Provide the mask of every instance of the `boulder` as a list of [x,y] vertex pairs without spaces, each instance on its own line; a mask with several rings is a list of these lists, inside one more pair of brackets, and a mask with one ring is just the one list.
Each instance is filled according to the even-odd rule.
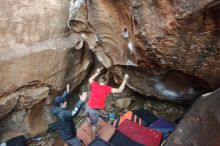
[[120,66],[116,66],[118,67],[114,67],[110,68],[111,72],[115,74],[115,80],[118,84],[121,80],[121,76],[127,73],[129,76],[128,82],[126,83],[129,88],[139,93],[148,97],[152,97],[157,98],[163,100],[167,100],[175,102],[190,104],[203,94],[211,90],[207,87],[207,86],[206,82],[200,79],[185,73],[178,71],[164,71],[166,70],[159,71],[148,69],[130,66],[128,67]]
[[[16,97],[16,104],[12,111],[3,113],[5,111],[0,111],[1,115],[1,120],[0,124],[5,128],[1,131],[1,139],[4,140],[8,139],[15,136],[22,134],[29,137],[30,136],[34,136],[44,132],[47,128],[48,123],[49,123],[55,120],[54,119],[50,113],[50,110],[51,106],[46,104],[46,99],[50,96],[49,93],[49,88],[47,87],[37,87],[37,89],[34,85],[33,87],[26,89],[24,88],[19,91],[15,92],[11,95],[5,96],[7,97],[2,97],[2,99],[13,99],[13,97]],[[7,104],[2,104],[1,106],[5,107],[9,106]]]
[[131,100],[133,99],[129,98],[120,98],[116,100],[116,107],[120,109],[129,108],[127,107],[131,104]]
[[1,119],[10,112],[14,107],[19,110],[26,109],[28,108],[29,109],[33,107],[33,106],[49,96],[49,88],[47,87],[41,87],[39,88],[33,88],[23,89],[17,92],[15,92],[12,94],[1,98],[0,107],[1,107],[0,112],[0,119]]
[[0,73],[0,103],[1,135],[0,140],[8,139],[22,134],[28,137],[30,136],[34,136],[46,131],[48,123],[53,121],[53,118],[50,114],[50,108],[53,97],[62,91],[69,82],[71,90],[72,90],[80,84],[87,74],[93,61],[91,53],[86,43],[82,40],[81,36],[75,33],[71,33],[67,25],[69,2],[52,0],[48,1],[40,0],[31,1],[25,0],[10,1],[4,0],[0,2],[1,7],[0,12]]
[[194,103],[192,107],[189,111],[184,117],[174,132],[169,137],[165,146],[188,146],[192,145],[205,146],[219,146],[220,141],[219,136],[220,138],[220,107],[220,89],[217,89],[211,93],[203,95]]
[[125,1],[112,1],[92,0],[90,1],[80,0],[72,1],[71,9],[69,16],[74,25],[71,25],[73,32],[80,33],[82,39],[88,43],[89,47],[96,55],[98,59],[105,67],[109,68],[116,65],[120,65],[135,66],[151,70],[160,68],[161,69],[178,70],[183,72],[200,78],[206,81],[208,86],[211,86],[213,89],[218,87],[220,80],[218,76],[220,72],[219,51],[220,46],[219,27],[220,21],[219,13],[220,9],[218,0],[202,0],[198,1],[188,0],[183,1],[179,0],[175,0],[171,1],[167,0],[153,1],[135,0]]
[[[44,42],[35,44],[35,45],[28,48],[23,49],[23,53],[19,50],[13,49],[9,49],[1,52],[3,57],[0,57],[1,72],[0,79],[2,84],[0,86],[0,95],[12,92],[23,86],[26,86],[32,83],[32,82],[45,83],[49,85],[52,85],[54,89],[59,90],[63,89],[67,83],[72,83],[72,89],[76,87],[84,77],[87,72],[87,67],[91,64],[92,60],[89,50],[84,49],[80,50],[71,50],[71,48],[75,46],[77,42],[72,41],[76,35],[72,35],[67,38],[63,38]],[[79,79],[74,77],[79,76]]]

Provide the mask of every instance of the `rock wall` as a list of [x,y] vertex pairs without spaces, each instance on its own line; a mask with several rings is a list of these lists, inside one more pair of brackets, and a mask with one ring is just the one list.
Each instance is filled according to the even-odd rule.
[[21,134],[28,136],[33,136],[43,132],[46,130],[48,123],[54,121],[50,114],[50,108],[53,97],[62,91],[68,82],[72,90],[81,83],[87,74],[92,62],[92,57],[87,45],[81,42],[79,35],[73,33],[71,34],[67,26],[69,3],[69,1],[62,1],[52,0],[48,1],[44,0],[35,0],[31,1],[27,0],[12,0],[10,1],[4,0],[0,2],[0,83],[0,136],[0,140],[6,139]]
[[205,146],[218,146],[220,142],[219,135],[220,137],[219,129],[220,131],[220,107],[219,109],[220,103],[219,99],[220,101],[219,95],[220,89],[217,89],[217,90],[211,93],[206,94],[202,96],[195,102],[193,106],[190,110],[184,117],[181,121],[179,125],[176,129],[171,135],[168,139],[166,144],[164,145],[167,146],[188,146],[192,145]]
[[[127,73],[130,77],[127,83],[127,86],[131,89],[143,95],[151,97],[155,97],[162,100],[167,100],[175,102],[182,103],[190,104],[192,103],[202,94],[209,92],[210,90],[204,81],[200,79],[185,73],[178,71],[172,70],[168,72],[164,72],[160,74],[157,74],[158,71],[150,70],[143,68],[139,68],[131,66],[122,67],[120,66],[117,66],[110,68],[111,72],[122,75],[126,73]],[[115,77],[114,81],[115,80],[120,82],[120,77]]]
[[[202,80],[201,85],[205,85],[214,89],[220,85],[220,80],[218,76],[220,73],[220,41],[219,36],[220,20],[219,14],[220,8],[218,0],[202,0],[198,2],[191,0],[182,1],[180,0],[156,0],[152,1],[136,0],[73,0],[67,1],[49,0],[1,0],[0,5],[0,88],[0,127],[1,139],[8,138],[20,133],[30,136],[43,132],[48,121],[52,121],[49,112],[51,101],[55,95],[63,90],[68,82],[71,84],[71,90],[81,83],[87,74],[93,60],[91,54],[90,50],[95,54],[98,59],[103,65],[114,73],[116,81],[120,81],[122,75],[124,66],[128,66],[132,67],[124,71],[129,72],[131,77],[128,84],[130,88],[146,95],[160,96],[161,100],[166,97],[161,93],[167,93],[171,88],[160,88],[161,91],[153,91],[151,81],[137,82],[131,83],[134,81],[148,78],[148,70],[153,76],[158,75],[164,82],[168,82],[163,77],[173,70],[179,70],[182,74],[186,74]],[[191,93],[191,88],[185,88],[189,81],[182,83],[185,85],[178,89],[185,96],[186,91]],[[185,76],[180,75],[176,79],[185,80]],[[191,101],[188,96],[177,100],[187,99]],[[120,69],[111,69],[118,65]],[[138,72],[141,68],[142,72]]]
[[[128,65],[146,68],[147,69],[161,69],[165,71],[174,70],[179,70],[183,72],[200,78],[207,82],[207,85],[216,88],[220,85],[220,81],[218,76],[220,72],[220,61],[219,47],[220,49],[219,29],[220,25],[219,20],[219,4],[217,0],[203,0],[198,2],[191,0],[184,1],[178,0],[168,1],[170,0],[157,0],[153,1],[133,0],[128,1],[118,0],[110,0],[106,1],[98,0],[71,0],[72,8],[70,8],[69,25],[73,32],[78,32],[81,36],[83,40],[88,42],[90,49],[95,53],[99,60],[104,66],[108,68],[115,65]],[[78,11],[73,11],[76,6]]]

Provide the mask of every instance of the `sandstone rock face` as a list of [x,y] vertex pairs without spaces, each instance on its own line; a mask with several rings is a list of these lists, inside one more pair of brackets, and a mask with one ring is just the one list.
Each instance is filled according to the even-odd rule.
[[[161,71],[157,71],[143,68],[139,68],[130,66],[131,67],[114,67],[110,68],[111,72],[119,76],[126,73],[131,77],[128,79],[127,86],[131,89],[140,93],[144,95],[153,97],[157,97],[158,99],[167,100],[183,103],[191,103],[202,94],[208,92],[209,90],[207,87],[206,83],[202,80],[179,71],[171,71],[167,72]],[[120,77],[115,76],[114,80],[119,81],[120,81]]]
[[[220,20],[219,14],[220,8],[218,0],[203,0],[199,1],[187,0],[186,1],[176,0],[171,1],[167,0],[154,1],[134,0],[127,1],[115,0],[77,0],[63,1],[51,0],[47,1],[43,0],[2,0],[0,3],[0,40],[0,114],[1,123],[0,128],[1,137],[8,138],[20,134],[24,134],[28,136],[35,135],[45,130],[48,121],[53,121],[49,113],[51,101],[56,93],[64,89],[67,83],[71,83],[71,90],[81,83],[87,74],[92,61],[90,49],[102,64],[109,69],[117,65],[128,66],[132,68],[126,70],[122,67],[118,70],[114,71],[116,81],[120,81],[122,74],[128,72],[131,78],[128,84],[132,89],[148,96],[154,96],[164,99],[169,99],[173,100],[173,95],[179,94],[175,99],[191,101],[195,99],[194,91],[204,83],[191,87],[185,79],[185,74],[194,76],[200,78],[213,88],[217,88],[220,83],[219,75],[220,73],[220,56],[219,52],[220,44],[219,34]],[[183,75],[174,74],[175,80],[170,79],[170,75],[167,75],[173,70],[179,70]],[[180,79],[183,86],[176,88],[175,86]]]
[[69,83],[72,90],[81,83],[87,74],[92,62],[92,58],[91,53],[87,46],[78,34],[71,34],[67,26],[69,2],[65,1],[49,0],[51,1],[37,0],[32,1],[26,0],[14,0],[10,1],[4,0],[0,2],[0,73],[0,102],[0,129],[1,133],[0,140],[9,138],[20,134],[24,134],[27,136],[33,136],[43,132],[46,130],[48,122],[54,121],[50,114],[51,101],[56,94],[64,89],[67,83]]
[[25,88],[13,93],[13,94],[6,96],[1,98],[1,104],[0,117],[1,119],[10,112],[16,106],[17,109],[32,108],[33,106],[49,96],[49,88],[47,87],[40,87],[42,88],[32,89],[33,88],[28,89]]
[[165,146],[188,146],[192,145],[205,146],[218,146],[220,142],[219,135],[220,137],[219,129],[220,131],[220,107],[219,109],[220,103],[220,89],[217,89],[217,90],[209,94],[204,95],[199,98],[195,103],[190,110],[184,117],[177,128],[171,135],[168,139],[168,140]]
[[[19,133],[20,134],[31,134],[32,136],[36,134],[41,133],[47,128],[47,123],[50,121],[51,115],[44,111],[49,108],[51,107],[46,104],[45,103],[45,99],[49,97],[49,88],[47,87],[37,87],[37,88],[33,86],[34,87],[25,88],[18,90],[20,91],[15,92],[11,95],[5,96],[7,97],[3,97],[0,99],[12,101],[16,100],[15,101],[15,106],[10,108],[11,109],[13,109],[13,112],[9,113],[11,111],[5,111],[1,110],[1,125],[6,128],[5,129],[5,130],[1,132],[1,138],[8,138],[9,135],[14,136]],[[10,109],[7,107],[12,105],[7,103],[1,102],[0,106],[4,109]],[[17,131],[13,133],[15,134],[10,134],[14,132],[12,131]]]
[[131,104],[131,100],[133,99],[129,98],[119,98],[121,99],[117,99],[116,102],[116,107],[120,109],[129,108],[127,107]]
[[183,72],[200,78],[206,81],[208,85],[214,88],[217,88],[220,82],[218,75],[220,74],[220,56],[219,51],[220,45],[219,28],[220,20],[219,13],[220,9],[218,0],[202,0],[198,2],[191,0],[182,1],[180,0],[169,1],[169,0],[152,1],[136,0],[125,1],[107,0],[109,1],[95,0],[88,1],[82,0],[71,0],[72,6],[71,4],[69,19],[70,28],[75,32],[79,33],[82,39],[88,43],[90,48],[96,55],[99,60],[104,66],[108,68],[115,65],[128,65],[153,69],[158,68],[168,70],[179,70]]

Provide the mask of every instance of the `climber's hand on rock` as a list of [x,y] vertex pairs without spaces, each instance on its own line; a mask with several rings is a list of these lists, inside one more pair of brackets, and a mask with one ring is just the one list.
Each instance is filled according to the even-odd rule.
[[69,93],[70,92],[70,88],[69,90],[70,85],[68,83],[66,87],[67,93]]
[[101,74],[100,73],[103,68],[102,66],[102,68],[98,68],[96,72],[97,74]]
[[126,74],[125,73],[124,80],[128,80],[129,76],[130,75]]

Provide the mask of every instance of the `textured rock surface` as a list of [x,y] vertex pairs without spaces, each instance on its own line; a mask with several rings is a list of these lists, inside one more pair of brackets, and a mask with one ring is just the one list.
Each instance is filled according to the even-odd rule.
[[198,99],[190,110],[184,117],[177,128],[171,135],[168,140],[166,144],[166,146],[188,146],[192,145],[205,146],[218,146],[220,142],[220,138],[219,140],[220,135],[219,130],[220,132],[220,97],[219,99],[220,93],[220,89],[217,89],[217,90],[209,94],[204,95],[202,96]]
[[[218,0],[202,0],[198,1],[188,0],[184,1],[178,0],[156,0],[152,1],[136,0],[125,1],[119,0],[77,0],[63,1],[51,0],[47,1],[43,0],[1,0],[0,5],[0,89],[0,117],[1,119],[0,132],[6,138],[14,136],[20,133],[28,135],[35,135],[45,130],[47,122],[51,120],[49,114],[49,105],[54,94],[64,89],[67,83],[71,83],[71,90],[81,83],[86,76],[92,60],[91,54],[88,48],[94,52],[99,60],[105,67],[109,68],[116,65],[122,65],[137,66],[134,70],[129,69],[124,71],[128,72],[131,77],[128,84],[130,88],[143,94],[150,96],[156,96],[160,98],[172,99],[170,93],[174,94],[178,91],[179,96],[176,100],[194,100],[194,96],[187,96],[194,93],[195,89],[204,83],[192,87],[187,80],[186,82],[185,74],[198,77],[206,81],[206,85],[216,89],[220,83],[219,73],[220,75],[220,39],[219,35],[220,21],[219,17],[220,5]],[[174,74],[175,80],[167,80],[171,76],[167,74],[172,70],[181,70],[181,75]],[[115,76],[117,82],[124,72],[115,70]],[[179,80],[184,84],[180,87],[176,88],[175,86]],[[149,80],[149,76],[156,78],[152,78],[156,80]],[[48,88],[52,91],[48,95]],[[41,92],[34,93],[36,90]],[[67,21],[70,23],[67,27]],[[43,119],[47,117],[50,119]]]
[[121,99],[117,99],[116,102],[116,107],[120,109],[129,108],[127,107],[131,104],[131,100],[133,99],[129,98],[119,98]]
[[219,52],[220,44],[219,29],[220,25],[219,14],[220,9],[218,0],[205,0],[197,1],[189,0],[185,1],[177,0],[172,1],[166,0],[155,1],[133,0],[128,1],[114,0],[105,1],[99,0],[93,0],[89,1],[81,0],[76,0],[71,3],[80,11],[70,11],[70,23],[74,32],[80,33],[83,40],[87,42],[102,64],[107,67],[111,67],[113,65],[131,65],[141,67],[157,68],[171,70],[180,70],[185,73],[198,77],[206,81],[212,88],[217,88],[220,82],[218,75],[220,74],[220,56]]
[[25,88],[13,93],[13,94],[5,96],[0,99],[1,101],[0,107],[1,107],[0,113],[0,117],[1,119],[10,112],[16,105],[16,108],[21,110],[22,109],[27,108],[29,109],[33,107],[33,106],[49,96],[49,88],[47,87],[40,87],[42,88],[32,89],[33,88],[25,89]]
[[[37,88],[33,86],[34,87],[24,88],[12,94],[5,97],[0,98],[3,99],[12,99],[16,100],[16,104],[11,113],[5,112],[1,110],[1,115],[6,115],[7,113],[7,116],[1,116],[1,125],[6,129],[1,132],[1,138],[7,138],[7,136],[15,131],[16,131],[13,135],[17,133],[29,134],[34,135],[40,133],[41,133],[47,128],[47,124],[49,120],[51,117],[46,110],[49,111],[48,107],[51,107],[45,104],[45,99],[48,98],[49,94],[49,88],[47,87],[37,87]],[[5,105],[4,103],[0,106],[7,109],[7,106],[11,106],[6,103]]]
[[59,92],[64,89],[67,83],[70,83],[71,90],[78,86],[85,77],[92,62],[91,52],[87,49],[87,45],[82,42],[78,34],[71,34],[67,26],[69,2],[65,1],[49,0],[51,1],[39,0],[30,1],[28,0],[4,0],[0,2],[0,83],[0,120],[1,118],[0,129],[1,133],[0,140],[9,138],[21,134],[28,136],[36,135],[45,131],[48,123],[52,121],[52,118],[50,114],[50,107],[51,101],[57,92]]
[[130,67],[112,67],[110,70],[116,75],[114,79],[117,82],[121,80],[119,79],[121,75],[127,73],[130,77],[127,83],[128,87],[135,91],[147,96],[156,97],[160,99],[173,101],[185,103],[191,103],[202,94],[208,92],[209,90],[207,87],[206,83],[202,80],[193,76],[186,74],[183,73],[179,71],[170,71],[168,72],[142,68],[129,66]]

